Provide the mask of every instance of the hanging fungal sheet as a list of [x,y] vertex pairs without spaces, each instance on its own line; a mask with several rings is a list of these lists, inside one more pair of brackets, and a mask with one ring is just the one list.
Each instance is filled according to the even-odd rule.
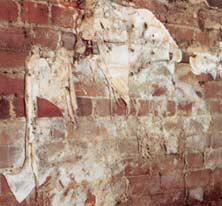
[[202,74],[200,73],[206,74],[207,73],[211,75],[215,80],[217,76],[218,77],[221,77],[222,75],[222,54],[213,54],[215,55],[208,53],[197,53],[190,57],[190,63],[192,70],[193,73],[197,75]]
[[74,86],[71,82],[72,57],[70,53],[63,48],[56,51],[52,51],[42,50],[38,47],[34,47],[30,56],[27,60],[26,67],[26,93],[25,95],[27,119],[26,132],[26,158],[24,164],[23,169],[14,173],[5,173],[6,178],[11,189],[18,201],[20,202],[25,199],[35,186],[41,185],[45,180],[49,173],[50,169],[40,174],[39,160],[36,153],[35,134],[35,128],[37,113],[37,97],[42,97],[55,104],[62,112],[64,120],[70,122],[75,122],[75,118],[74,115],[77,108]]
[[162,24],[152,13],[145,9],[136,9],[132,7],[125,7],[106,1],[99,1],[95,8],[94,15],[83,22],[80,30],[83,38],[97,43],[99,51],[99,53],[86,59],[93,71],[100,69],[104,74],[106,79],[116,94],[120,96],[127,104],[129,101],[128,77],[130,72],[136,72],[151,63],[156,62],[168,62],[168,68],[172,75],[174,75],[174,63],[181,61],[181,52],[169,33]]

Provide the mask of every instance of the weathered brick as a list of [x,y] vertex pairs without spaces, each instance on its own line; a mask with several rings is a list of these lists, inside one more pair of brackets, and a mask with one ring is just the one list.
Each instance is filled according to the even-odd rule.
[[11,193],[11,191],[5,177],[1,174],[0,175],[0,196],[3,195],[7,195],[5,194]]
[[7,168],[13,165],[10,164],[12,163],[10,162],[9,161],[9,151],[8,146],[0,146],[0,168]]
[[214,114],[221,114],[222,112],[222,102],[219,101],[221,100],[216,100],[212,101],[208,101],[208,107],[211,113]]
[[60,117],[62,116],[62,112],[61,111],[57,106],[45,99],[41,98],[37,98],[37,106],[38,104],[37,115],[39,117]]
[[29,0],[24,0],[22,4],[22,20],[26,22],[38,24],[48,24],[48,5],[46,4],[39,3],[33,2],[27,1]]
[[9,112],[10,108],[9,101],[5,99],[1,98],[3,99],[0,99],[0,119],[2,119],[9,118],[10,114],[10,110]]
[[75,35],[74,34],[69,32],[70,33],[66,32],[64,32],[63,31],[62,36],[61,38],[62,44],[65,48],[69,50],[73,50],[75,45],[76,39]]
[[220,167],[222,166],[222,149],[220,148],[218,149],[210,150],[212,149],[210,149],[206,151],[205,156],[205,166],[209,168]]
[[52,6],[52,23],[59,26],[67,28],[73,28],[75,22],[74,21],[73,15],[77,12],[75,8],[63,6]]
[[173,174],[173,172],[170,176],[170,174],[166,175],[161,175],[161,189],[166,191],[176,189],[183,189],[185,184],[184,181],[184,177],[183,173],[179,173]]
[[179,103],[177,109],[177,111],[178,115],[182,115],[187,116],[191,115],[192,111],[192,103],[189,103],[185,102],[183,103]]
[[148,195],[149,194],[154,194],[160,191],[160,178],[157,174],[157,176],[140,176],[130,177],[128,178],[129,182],[130,192],[132,196],[143,196],[144,194]]
[[202,45],[209,46],[210,42],[209,34],[208,32],[196,31],[195,32],[194,37],[195,35],[194,40],[198,42]]
[[58,43],[59,36],[57,32],[52,29],[46,28],[34,28],[33,31],[31,38],[31,41],[33,45],[37,45],[36,44],[52,49],[55,49],[57,47]]
[[125,175],[128,176],[136,176],[143,175],[145,176],[150,174],[151,173],[151,169],[150,164],[147,163],[139,160],[137,159],[127,159],[123,160],[123,162],[125,166]]
[[30,45],[30,40],[27,35],[28,32],[29,34],[29,29],[18,27],[9,27],[5,28],[1,27],[0,30],[0,40],[1,38],[0,44],[0,48],[10,50],[17,50],[21,51],[22,50],[26,50],[30,49],[31,43]]
[[127,104],[125,103],[123,99],[117,99],[113,104],[112,112],[114,115],[118,115],[123,116],[127,114]]
[[1,206],[15,206],[13,205],[20,206],[25,206],[27,205],[25,200],[21,203],[20,203],[16,200],[14,195],[13,194],[10,194],[6,195],[0,196],[0,202]]
[[106,87],[105,85],[100,83],[101,82],[96,82],[96,83],[92,81],[92,82],[87,83],[83,81],[84,82],[78,82],[74,84],[76,93],[77,96],[81,96],[94,97],[100,96],[105,97],[109,97],[109,96],[106,91]]
[[110,116],[111,114],[111,100],[109,99],[96,99],[95,112],[96,115],[101,116]]
[[23,94],[24,92],[24,80],[20,79],[13,79],[8,77],[4,75],[0,75],[0,95],[4,95],[17,94]]
[[3,68],[5,69],[12,68],[16,68],[23,67],[25,66],[25,62],[26,56],[29,54],[20,52],[8,51],[0,50],[0,71],[2,67]]
[[1,0],[0,7],[0,21],[6,21],[13,22],[17,20],[18,14],[18,9],[16,3],[11,0]]
[[139,111],[138,116],[146,116],[151,112],[152,112],[153,107],[153,103],[152,101],[140,100],[139,103],[140,107],[139,105]]
[[222,126],[221,122],[222,120],[222,116],[220,115],[215,116],[217,115],[213,116],[212,121],[212,130],[214,133],[217,132],[221,132],[222,130]]
[[153,93],[152,92],[152,96],[161,96],[165,94],[166,93],[166,89],[161,87],[156,86]]
[[202,187],[206,186],[210,183],[211,179],[211,171],[207,169],[203,170],[188,172],[186,178],[186,186],[189,188]]
[[205,97],[208,98],[222,98],[222,83],[217,81],[211,81],[213,82],[209,82],[206,84],[204,86]]
[[96,196],[89,190],[88,189],[87,196],[87,197],[84,203],[85,203],[85,206],[94,206],[96,203]]
[[16,117],[24,117],[25,115],[25,101],[23,96],[16,96],[14,99],[13,103],[15,114],[16,112]]
[[175,26],[169,25],[165,25],[166,27],[169,31],[173,38],[178,42],[191,42],[194,38],[194,31],[193,29],[189,29],[181,28]]
[[203,167],[204,160],[203,158],[203,154],[201,153],[188,153],[186,156],[186,163],[187,169],[195,169],[199,168],[198,169]]
[[222,148],[222,133],[221,132],[213,131],[211,135],[211,147],[215,149],[216,148]]
[[166,114],[167,116],[171,116],[175,115],[176,111],[176,103],[173,101],[168,101],[167,104],[167,109]]
[[78,97],[77,100],[78,107],[77,112],[78,115],[81,116],[88,116],[92,114],[92,108],[93,110],[92,104],[92,100],[89,98],[84,98]]

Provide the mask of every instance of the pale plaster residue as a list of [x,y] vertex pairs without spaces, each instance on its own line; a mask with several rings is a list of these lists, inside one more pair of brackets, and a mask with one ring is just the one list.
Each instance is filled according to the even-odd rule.
[[190,57],[190,63],[192,70],[193,73],[197,75],[202,74],[210,74],[215,80],[216,78],[217,77],[221,77],[222,75],[222,54],[220,53],[216,54],[206,53],[195,53],[194,55]]

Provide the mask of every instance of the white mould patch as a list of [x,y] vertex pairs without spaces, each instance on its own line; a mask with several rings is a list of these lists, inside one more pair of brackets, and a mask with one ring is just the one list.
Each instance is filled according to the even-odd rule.
[[[65,122],[75,122],[75,112],[77,108],[74,86],[71,81],[72,73],[72,56],[68,51],[63,48],[53,51],[42,50],[40,47],[34,47],[31,54],[26,63],[26,92],[25,96],[26,110],[27,115],[26,120],[26,158],[22,169],[13,173],[8,172],[4,174],[17,200],[20,202],[24,200],[36,186],[41,185],[45,180],[50,169],[49,169],[41,174],[39,172],[41,168],[39,168],[40,161],[36,153],[36,148],[38,144],[36,144],[36,133],[35,129],[37,113],[37,97],[45,98],[55,104],[62,111]],[[44,125],[42,132],[43,134],[47,135],[48,131],[47,124],[44,132]]]
[[100,0],[95,7],[94,15],[88,18],[85,18],[79,30],[83,38],[98,43],[99,54],[93,55],[76,64],[77,69],[83,64],[88,64],[95,74],[98,69],[102,71],[109,85],[118,96],[125,100],[128,105],[129,102],[129,76],[130,72],[136,72],[142,68],[147,68],[152,62],[167,62],[167,68],[174,77],[174,63],[181,61],[181,52],[169,33],[160,21],[149,11],[145,9],[136,9],[132,7],[124,7],[109,1]]
[[215,80],[216,78],[217,77],[222,77],[222,54],[212,55],[214,54],[206,53],[197,53],[191,57],[190,58],[190,62],[191,68],[193,73],[197,75],[202,74],[210,74]]

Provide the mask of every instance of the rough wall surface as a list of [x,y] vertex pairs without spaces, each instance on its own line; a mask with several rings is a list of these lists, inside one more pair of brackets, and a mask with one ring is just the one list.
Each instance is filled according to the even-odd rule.
[[31,206],[68,206],[72,205],[85,206],[162,206],[185,205],[222,205],[221,175],[222,171],[221,108],[221,42],[222,14],[220,8],[210,8],[207,1],[164,1],[134,0],[130,1],[118,0],[114,1],[102,0],[75,1],[55,0],[30,1],[0,0],[0,173],[0,206],[26,205]]

